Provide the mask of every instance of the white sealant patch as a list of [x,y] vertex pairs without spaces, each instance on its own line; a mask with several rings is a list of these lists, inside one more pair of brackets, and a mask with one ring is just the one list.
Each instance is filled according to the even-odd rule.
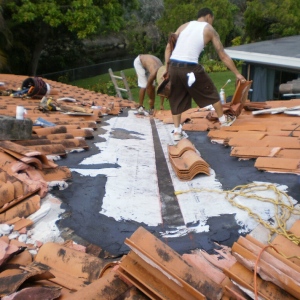
[[[85,176],[95,176],[102,174],[107,176],[106,193],[103,199],[103,204],[100,213],[118,220],[133,220],[140,223],[144,223],[151,226],[155,226],[162,223],[160,201],[155,160],[155,154],[151,126],[149,118],[135,116],[133,111],[129,111],[129,116],[126,118],[113,118],[107,121],[108,126],[102,127],[108,132],[100,137],[106,138],[105,142],[96,144],[100,151],[100,153],[84,159],[81,165],[105,164],[118,164],[119,168],[102,168],[98,170],[86,169],[71,169]],[[113,138],[112,132],[118,130],[126,131],[127,139],[117,138]]]
[[44,243],[49,242],[53,242],[62,243],[63,239],[60,237],[61,233],[57,227],[55,223],[59,218],[59,215],[65,211],[60,208],[62,202],[49,193],[48,193],[46,197],[41,200],[41,208],[33,214],[28,217],[30,219],[34,222],[33,228],[28,232],[29,241],[28,239],[27,242],[28,244],[30,242],[34,244],[35,241],[40,241]]

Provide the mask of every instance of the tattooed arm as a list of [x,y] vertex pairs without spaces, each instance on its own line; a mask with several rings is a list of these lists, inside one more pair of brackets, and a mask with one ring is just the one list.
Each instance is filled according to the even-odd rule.
[[205,44],[206,44],[211,41],[219,57],[224,63],[236,76],[238,80],[244,81],[245,79],[239,72],[236,67],[233,61],[230,57],[224,50],[224,48],[220,40],[219,34],[216,31],[210,24],[207,24],[204,31],[204,40]]

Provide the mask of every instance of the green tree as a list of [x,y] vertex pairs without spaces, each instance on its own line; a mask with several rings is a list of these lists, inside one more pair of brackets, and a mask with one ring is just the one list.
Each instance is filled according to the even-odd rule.
[[244,15],[245,17],[245,28],[246,34],[251,42],[287,36],[298,35],[300,31],[300,0],[253,0],[248,2],[248,5]]
[[11,33],[7,26],[7,25],[3,16],[3,12],[2,3],[4,1],[0,1],[1,6],[0,7],[0,45],[4,45],[1,47],[0,54],[0,69],[6,66],[7,62],[7,58],[4,51],[10,47],[11,43]]
[[157,23],[162,32],[167,36],[172,32],[175,32],[178,27],[182,24],[191,20],[196,20],[198,11],[204,7],[209,7],[213,11],[215,16],[214,27],[218,32],[220,36],[222,42],[225,43],[227,37],[234,28],[234,18],[239,8],[228,0],[194,0],[192,1],[188,0],[184,0],[179,3],[175,0],[165,0],[164,3],[165,9],[162,17]]
[[[23,71],[26,67],[28,75],[35,75],[38,65],[39,59],[49,35],[54,35],[59,29],[75,33],[78,39],[83,39],[99,33],[118,31],[124,26],[124,21],[123,17],[125,10],[133,8],[136,4],[136,0],[127,0],[126,2],[122,0],[50,0],[46,1],[42,0],[6,0],[3,5],[3,15],[10,25],[10,29],[14,34],[13,49],[10,53],[10,64],[24,65]],[[60,37],[58,34],[56,43],[60,43]]]
[[136,55],[140,53],[150,53],[154,55],[159,56],[159,50],[161,39],[161,35],[159,30],[156,24],[156,21],[161,18],[164,9],[162,0],[139,0],[139,8],[133,12],[131,17],[127,24],[126,29],[124,32],[128,41],[129,47],[130,52]]

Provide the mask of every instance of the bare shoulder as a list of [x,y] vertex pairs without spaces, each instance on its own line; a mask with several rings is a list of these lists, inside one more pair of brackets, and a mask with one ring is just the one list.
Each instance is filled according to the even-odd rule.
[[147,56],[146,54],[146,58],[147,62],[152,63],[162,63],[160,59],[157,57],[153,55],[148,54]]
[[214,43],[215,42],[219,40],[220,40],[219,35],[215,29],[214,28],[214,27],[209,24],[207,24],[204,29],[204,33],[202,34],[204,34],[205,44],[206,44],[211,41]]
[[147,68],[150,73],[153,69],[153,71],[157,69],[161,66],[163,65],[163,64],[159,58],[153,55],[147,54],[146,54],[142,56],[141,60],[144,67]]
[[217,33],[213,26],[208,23],[208,25],[207,23],[204,29],[204,36],[211,37],[211,39],[214,35],[218,34]]

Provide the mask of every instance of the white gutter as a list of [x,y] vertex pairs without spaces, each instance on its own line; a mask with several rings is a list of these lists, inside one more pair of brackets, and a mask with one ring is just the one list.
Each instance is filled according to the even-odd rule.
[[248,62],[258,63],[276,66],[287,67],[294,69],[300,69],[300,58],[289,57],[285,56],[281,56],[268,54],[264,54],[252,52],[241,51],[233,50],[229,50],[225,49],[225,51],[232,59],[236,59],[241,60]]

